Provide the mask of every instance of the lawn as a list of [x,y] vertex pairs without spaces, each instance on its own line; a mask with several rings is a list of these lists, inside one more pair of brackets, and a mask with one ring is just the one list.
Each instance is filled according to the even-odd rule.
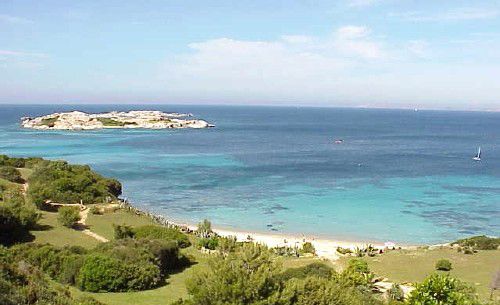
[[[401,250],[391,251],[380,256],[365,258],[368,263],[371,270],[379,276],[384,276],[395,282],[414,282],[421,281],[426,277],[435,271],[435,264],[440,258],[448,259],[452,264],[453,269],[449,273],[453,276],[475,286],[481,298],[485,299],[489,297],[489,286],[493,278],[494,274],[500,267],[500,250],[479,251],[478,253],[471,255],[460,253],[453,249],[447,248],[428,250],[424,249],[412,250]],[[347,259],[343,259],[341,263],[345,263]]]
[[42,217],[39,222],[40,226],[40,230],[31,231],[31,234],[35,236],[34,242],[39,243],[49,243],[58,246],[73,245],[77,245],[89,248],[95,247],[100,242],[95,239],[82,233],[82,232],[69,228],[67,228],[59,224],[57,220],[57,213],[51,212],[41,211]]
[[75,288],[71,288],[73,293],[77,296],[83,294],[91,295],[98,300],[107,304],[108,305],[167,305],[181,298],[185,298],[188,296],[185,284],[186,280],[196,272],[209,268],[207,263],[209,256],[200,252],[192,247],[183,250],[184,252],[192,257],[196,263],[181,272],[170,275],[167,280],[167,284],[159,288],[145,291],[135,292],[111,293],[84,293]]
[[138,226],[155,224],[147,217],[138,215],[133,213],[122,210],[116,210],[118,211],[102,214],[104,215],[96,215],[89,213],[86,223],[89,227],[90,230],[111,240],[114,233],[113,224],[121,225],[124,224],[134,227]]

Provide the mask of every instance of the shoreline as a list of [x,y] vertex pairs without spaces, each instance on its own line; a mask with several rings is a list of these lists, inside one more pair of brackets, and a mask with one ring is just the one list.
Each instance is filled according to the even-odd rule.
[[[249,230],[241,230],[216,226],[211,229],[217,234],[224,237],[236,237],[238,242],[253,242],[263,244],[270,248],[281,247],[300,247],[306,242],[310,242],[315,248],[317,257],[334,261],[344,256],[336,251],[338,247],[344,248],[348,248],[354,251],[357,248],[364,248],[371,244],[376,250],[399,249],[416,249],[420,245],[408,245],[398,244],[394,242],[372,242],[324,238],[324,237],[317,238],[309,234],[275,233],[258,232]],[[119,207],[127,209],[132,212],[148,217],[154,222],[160,225],[175,227],[189,233],[196,231],[197,225],[170,219],[162,215],[140,209],[126,201],[122,201]],[[443,244],[429,245],[430,247],[446,245],[444,242]]]

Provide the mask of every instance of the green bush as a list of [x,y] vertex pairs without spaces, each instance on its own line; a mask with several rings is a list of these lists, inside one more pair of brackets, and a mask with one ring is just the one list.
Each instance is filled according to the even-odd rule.
[[447,275],[433,274],[422,282],[423,283],[417,285],[415,290],[411,292],[410,296],[407,302],[408,305],[436,305],[440,304],[463,305],[478,305],[480,304],[473,288],[464,284],[458,280]]
[[71,299],[71,294],[67,288],[57,286],[47,280],[47,277],[35,267],[21,262],[12,249],[8,249],[0,246],[0,304],[5,305],[17,305],[21,304],[26,305],[95,305],[91,303],[80,303]]
[[208,238],[200,238],[198,242],[198,246],[203,248],[211,250],[215,250],[218,247],[219,241],[217,237],[212,237]]
[[[362,293],[356,287],[341,284],[335,279],[328,277],[330,270],[322,266],[316,266],[308,267],[309,271],[304,271],[305,278],[290,277],[282,276],[283,270],[267,248],[259,245],[251,244],[244,244],[234,253],[230,253],[226,256],[218,256],[210,260],[210,268],[197,271],[193,278],[188,279],[187,286],[190,297],[188,300],[179,300],[174,304],[195,305],[243,304],[256,305],[268,304],[299,305],[371,305],[382,304],[370,295]],[[320,274],[325,276],[317,276],[316,271]],[[322,270],[327,270],[325,275]]]
[[21,174],[17,168],[10,166],[0,166],[0,178],[2,178],[15,183],[24,183],[24,179],[22,178]]
[[93,254],[86,258],[78,276],[77,284],[82,290],[92,292],[123,291],[128,291],[128,276],[127,272],[129,272],[122,262],[116,259],[100,254]]
[[75,165],[71,165],[63,161],[45,161],[38,164],[34,169],[32,174],[29,179],[29,183],[28,194],[31,200],[40,208],[44,207],[45,201],[49,200],[60,203],[73,204],[81,201],[85,204],[93,204],[105,202],[110,199],[114,201],[121,193],[121,185],[117,180],[105,178],[91,170],[89,166]]
[[31,238],[29,230],[34,228],[41,216],[35,209],[29,207],[25,204],[23,195],[18,190],[7,190],[2,193],[3,202],[0,202],[0,245],[9,245],[19,241],[27,240]]
[[367,262],[361,259],[351,259],[350,261],[349,259],[347,270],[359,273],[369,273],[370,271]]
[[134,237],[137,238],[160,239],[165,240],[173,240],[177,242],[181,248],[185,248],[190,246],[191,244],[187,235],[179,231],[178,229],[174,228],[165,227],[152,225],[147,225],[145,226],[138,227],[134,229]]
[[58,213],[58,218],[57,218],[60,224],[67,227],[72,227],[81,219],[80,214],[79,208],[77,207],[65,206],[59,208]]
[[211,236],[213,232],[211,223],[209,220],[205,219],[197,225],[197,235],[203,238],[207,238]]
[[304,253],[315,254],[316,252],[315,247],[309,242],[305,242],[302,246],[301,252]]
[[21,168],[25,167],[25,159],[21,158],[17,158],[9,157],[5,155],[0,155],[0,166],[8,166],[17,168]]
[[217,249],[224,253],[228,253],[235,252],[239,245],[235,236],[229,236],[225,237],[220,237],[218,238],[218,242]]
[[404,293],[401,287],[397,284],[393,284],[393,286],[388,290],[388,294],[389,300],[394,301],[404,301]]
[[452,245],[458,245],[465,248],[470,248],[473,250],[495,250],[499,248],[500,244],[500,238],[493,237],[489,237],[482,235],[484,236],[476,236],[468,238],[458,240],[452,243]]
[[140,239],[121,239],[110,242],[101,244],[96,247],[94,251],[104,254],[111,257],[120,259],[122,261],[134,264],[139,262],[156,265],[160,270],[162,274],[166,274],[172,271],[185,267],[189,262],[179,251],[179,247],[175,241]]
[[435,267],[436,270],[445,271],[450,271],[452,268],[452,264],[449,260],[445,259],[441,259],[437,261]]
[[319,263],[312,263],[302,267],[292,268],[287,269],[279,276],[284,280],[289,280],[293,278],[302,279],[312,276],[323,278],[331,278],[335,271],[330,267],[323,263],[317,262]]
[[117,225],[113,224],[114,234],[114,238],[116,239],[133,238],[135,233],[134,234],[134,230],[131,226],[125,225]]

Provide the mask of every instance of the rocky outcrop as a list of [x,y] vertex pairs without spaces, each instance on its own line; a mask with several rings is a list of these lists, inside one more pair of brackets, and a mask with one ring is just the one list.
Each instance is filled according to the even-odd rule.
[[21,119],[21,123],[22,127],[42,130],[90,130],[108,128],[121,128],[134,129],[138,128],[151,129],[186,128],[205,128],[214,126],[203,120],[197,119],[186,119],[191,116],[190,114],[168,113],[157,111],[140,111],[118,112],[115,111],[106,113],[90,114],[78,111],[71,112],[55,113],[35,118],[27,117]]

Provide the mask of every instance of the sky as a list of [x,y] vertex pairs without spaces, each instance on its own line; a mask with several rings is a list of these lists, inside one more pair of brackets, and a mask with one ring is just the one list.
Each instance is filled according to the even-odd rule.
[[302,105],[344,107],[415,108],[500,111],[500,1],[392,0],[284,1],[252,0],[226,1],[110,0],[104,1],[0,0],[0,103],[14,104],[27,103],[126,103]]

